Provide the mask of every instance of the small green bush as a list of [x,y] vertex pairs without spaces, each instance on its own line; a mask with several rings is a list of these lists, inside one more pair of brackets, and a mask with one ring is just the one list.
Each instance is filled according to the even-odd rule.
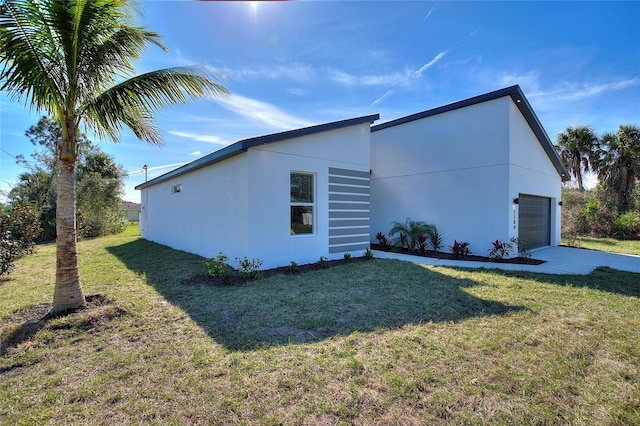
[[370,260],[374,258],[374,255],[371,249],[369,248],[367,248],[364,253],[364,257],[366,260]]
[[292,273],[296,273],[300,271],[299,266],[297,262],[293,261],[291,261],[288,267],[288,271]]
[[319,269],[325,269],[329,267],[328,260],[326,257],[322,256],[321,255],[319,259],[316,263],[316,267]]
[[516,245],[517,249],[518,256],[524,258],[530,258],[532,255],[528,242],[526,239],[522,239],[517,237],[512,237],[510,241],[514,244]]
[[220,279],[223,284],[230,284],[231,282],[232,267],[227,264],[228,258],[223,252],[219,252],[217,256],[214,258],[207,259],[206,262],[207,269],[210,276]]
[[14,266],[14,261],[23,256],[32,253],[35,247],[35,242],[42,230],[40,227],[40,218],[41,212],[33,205],[29,203],[16,202],[11,207],[6,214],[0,215],[0,275],[6,274],[13,270]]
[[352,256],[349,252],[345,252],[343,256],[346,263],[350,263],[352,260]]
[[255,258],[250,260],[245,256],[244,258],[240,258],[236,257],[236,261],[238,264],[238,271],[243,278],[250,280],[259,280],[262,276],[262,271],[259,271],[263,261]]
[[613,222],[615,228],[616,236],[627,239],[633,239],[640,238],[640,213],[636,212],[630,212],[618,216]]

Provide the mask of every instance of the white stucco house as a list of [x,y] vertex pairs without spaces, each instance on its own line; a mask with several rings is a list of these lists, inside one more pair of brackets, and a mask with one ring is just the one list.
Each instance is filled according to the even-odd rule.
[[436,225],[446,247],[456,240],[469,242],[472,253],[486,255],[495,239],[508,242],[513,236],[525,240],[531,248],[560,244],[561,183],[570,177],[520,87],[517,85],[373,126],[371,140],[371,222],[372,236],[376,231],[387,232],[393,221],[403,221],[407,217]]
[[341,258],[346,251],[360,256],[379,232],[387,233],[393,221],[422,220],[436,225],[446,246],[456,240],[469,242],[472,253],[486,254],[495,238],[506,242],[515,235],[527,239],[532,247],[559,244],[561,183],[569,177],[545,132],[518,85],[440,107],[370,127],[380,116],[370,115],[242,140],[140,185],[142,206],[140,229],[143,238],[206,257],[212,257],[223,251],[231,259],[244,257],[262,259],[264,268],[288,265],[292,261],[302,264],[316,262],[320,257]]
[[263,268],[289,265],[292,260],[301,264],[316,262],[322,255],[328,258],[342,257],[344,252],[361,253],[369,246],[370,234],[369,226],[370,124],[380,116],[375,114],[240,141],[135,187],[141,190],[142,211],[140,225],[142,238],[210,258],[223,251],[230,259],[247,257],[263,260]]

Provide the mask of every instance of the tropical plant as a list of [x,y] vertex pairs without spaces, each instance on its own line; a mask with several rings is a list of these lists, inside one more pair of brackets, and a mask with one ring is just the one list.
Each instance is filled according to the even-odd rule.
[[459,242],[455,239],[453,245],[449,247],[455,259],[461,259],[466,257],[470,254],[470,250],[469,247],[470,243],[466,242]]
[[601,143],[594,164],[597,170],[598,178],[617,195],[618,205],[618,214],[624,214],[632,208],[631,196],[636,186],[636,180],[640,179],[640,126],[626,125],[621,125],[616,133],[608,133],[602,136]]
[[431,237],[437,230],[435,226],[436,225],[428,224],[422,221],[415,221],[407,218],[404,223],[398,222],[392,222],[393,227],[389,232],[390,237],[397,234],[400,236],[395,241],[395,245],[406,248],[410,251],[414,251],[419,249],[421,240],[426,241],[426,239]]
[[442,246],[442,237],[440,233],[436,230],[430,238],[430,242],[434,250],[434,251],[438,251]]
[[200,69],[185,67],[171,68],[135,75],[134,63],[149,43],[166,50],[158,34],[136,25],[135,4],[126,0],[4,0],[0,7],[0,88],[16,101],[22,102],[38,111],[45,111],[61,125],[62,135],[56,147],[56,154],[60,163],[56,203],[57,263],[52,314],[83,306],[85,301],[78,270],[75,201],[75,168],[78,152],[79,127],[82,123],[99,137],[120,141],[123,127],[127,127],[141,140],[160,145],[162,138],[153,121],[153,113],[168,105],[207,95],[223,95],[227,90]]
[[587,126],[568,127],[564,132],[558,134],[556,148],[560,157],[570,173],[576,179],[579,191],[584,191],[583,172],[590,172],[593,168],[593,154],[598,146],[598,137],[594,130]]
[[640,239],[640,212],[630,212],[621,215],[614,219],[613,224],[615,228],[616,236],[627,239]]
[[376,236],[376,238],[381,246],[386,248],[387,247],[391,246],[390,245],[388,238],[382,232],[378,232]]
[[489,257],[495,260],[502,260],[509,257],[513,252],[513,248],[511,243],[507,242],[503,242],[497,239],[492,242],[492,246],[489,252]]

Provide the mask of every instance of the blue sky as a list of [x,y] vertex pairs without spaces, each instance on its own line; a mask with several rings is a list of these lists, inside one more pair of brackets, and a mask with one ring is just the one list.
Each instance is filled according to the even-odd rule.
[[[204,99],[170,108],[156,116],[166,143],[162,149],[142,143],[127,133],[119,145],[106,141],[100,146],[131,174],[126,180],[126,200],[139,202],[140,194],[132,188],[143,181],[142,165],[147,164],[150,179],[240,139],[379,112],[379,123],[519,83],[552,140],[569,125],[587,124],[601,133],[617,130],[619,124],[640,124],[640,2],[472,2],[338,1],[266,2],[208,2],[142,1],[144,25],[162,34],[169,54],[151,46],[137,66],[140,72],[163,67],[202,64],[224,76],[231,95],[228,99]],[[0,189],[7,192],[23,169],[16,165],[13,156],[31,154],[32,146],[23,133],[38,120],[40,115],[0,94]]]

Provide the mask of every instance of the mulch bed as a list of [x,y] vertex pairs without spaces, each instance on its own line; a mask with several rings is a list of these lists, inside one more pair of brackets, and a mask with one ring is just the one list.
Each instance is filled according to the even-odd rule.
[[516,257],[501,259],[494,259],[487,256],[482,256],[471,254],[462,258],[457,258],[451,253],[430,250],[426,250],[422,252],[410,252],[405,248],[386,247],[379,244],[371,244],[371,249],[388,252],[392,252],[430,258],[454,260],[474,261],[479,262],[504,263],[532,265],[539,265],[545,263],[545,261],[531,258]]
[[[470,254],[462,259],[457,259],[450,253],[429,250],[422,252],[410,252],[406,249],[401,249],[385,247],[378,244],[371,244],[371,249],[375,250],[400,253],[423,257],[442,259],[460,260],[482,262],[539,265],[546,262],[537,259],[517,257],[498,260],[489,257]],[[330,268],[342,265],[349,264],[343,259],[336,260],[328,260],[324,262],[323,266],[319,266],[318,263],[314,263],[299,265],[295,268],[287,266],[269,269],[261,270],[262,278],[267,278],[276,275],[297,275],[312,271]],[[231,275],[231,279],[229,283],[223,283],[218,277],[212,277],[206,274],[199,274],[181,281],[183,285],[226,286],[241,285],[249,281],[238,272],[234,270]],[[363,257],[353,257],[349,263],[356,263],[369,260]]]
[[[369,260],[363,257],[352,257],[349,263],[343,259],[331,260],[326,260],[321,266],[317,263],[297,265],[296,269],[289,266],[261,270],[262,278],[267,278],[276,275],[298,275],[313,271],[325,269],[347,264],[358,263]],[[200,274],[183,280],[182,284],[187,285],[227,286],[240,285],[249,281],[238,272],[234,270],[231,275],[230,283],[226,284],[222,282],[219,278],[210,276],[205,274]]]

